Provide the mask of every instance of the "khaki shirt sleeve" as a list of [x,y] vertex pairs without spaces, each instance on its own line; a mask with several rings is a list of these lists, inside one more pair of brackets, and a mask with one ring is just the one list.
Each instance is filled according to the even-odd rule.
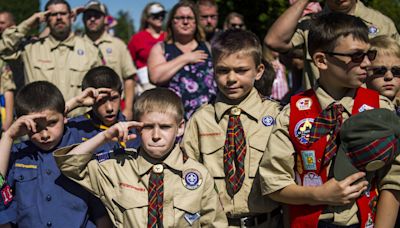
[[132,58],[126,46],[126,44],[122,50],[121,49],[122,60],[121,58],[122,64],[122,74],[121,76],[124,80],[129,79],[133,79],[132,75],[136,74],[137,69],[136,68],[133,63]]
[[0,40],[0,56],[4,59],[8,60],[15,59],[19,58],[21,51],[17,50],[24,37],[26,36],[30,29],[26,21],[21,22],[18,26],[13,26],[8,28],[4,31]]
[[202,163],[201,158],[199,143],[199,135],[197,126],[196,115],[197,117],[196,112],[189,120],[185,130],[185,132],[181,145],[183,149],[187,154],[190,157]]
[[[0,93],[3,94],[8,91],[12,91],[16,89],[16,86],[13,79],[13,74],[10,68],[7,64],[3,62],[5,66],[1,67],[0,68]],[[2,61],[0,58],[0,66]]]
[[102,189],[99,185],[101,181],[101,174],[97,160],[92,160],[92,154],[72,155],[66,154],[73,149],[77,145],[73,145],[56,150],[53,155],[56,161],[57,165],[63,174],[69,178],[85,188],[99,198],[104,195]]
[[387,97],[380,95],[379,98],[379,102],[380,108],[388,109],[394,111],[395,109],[393,102],[388,99]]
[[267,147],[260,164],[259,169],[261,184],[261,191],[262,195],[267,195],[284,188],[289,185],[295,184],[294,177],[294,166],[295,162],[294,155],[294,148],[290,140],[288,131],[290,108],[288,104],[276,118],[276,124],[273,129]]
[[206,188],[203,194],[201,204],[201,220],[200,218],[201,227],[217,227],[215,228],[224,227],[228,227],[227,219],[225,214],[223,210],[217,193],[215,189],[214,181],[210,174],[208,171],[205,179],[205,183]]

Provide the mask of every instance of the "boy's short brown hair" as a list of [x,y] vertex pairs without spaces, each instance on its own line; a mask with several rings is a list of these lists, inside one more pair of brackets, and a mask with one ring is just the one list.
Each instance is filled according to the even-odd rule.
[[370,40],[371,48],[371,49],[375,50],[379,53],[386,56],[391,55],[389,56],[394,56],[398,58],[400,58],[400,46],[397,42],[396,40],[389,36],[385,35],[381,35],[375,37]]
[[341,37],[346,37],[352,35],[355,40],[362,41],[369,44],[368,28],[362,20],[358,17],[342,13],[335,13],[322,14],[313,18],[311,27],[309,32],[308,39],[308,50],[310,55],[313,56],[314,53],[318,51],[325,51],[332,52],[337,45],[337,40]]
[[135,102],[133,110],[134,112],[134,120],[139,121],[142,115],[151,112],[161,112],[159,113],[175,112],[176,118],[177,123],[179,123],[183,120],[184,110],[181,98],[172,91],[166,88],[155,88],[153,89],[147,90],[141,94]]
[[228,30],[217,36],[216,40],[213,42],[212,49],[212,54],[214,66],[216,66],[220,59],[225,56],[240,52],[247,54],[252,56],[256,67],[261,64],[262,54],[262,48],[258,37],[253,33],[246,30],[242,30],[236,29],[234,30]]

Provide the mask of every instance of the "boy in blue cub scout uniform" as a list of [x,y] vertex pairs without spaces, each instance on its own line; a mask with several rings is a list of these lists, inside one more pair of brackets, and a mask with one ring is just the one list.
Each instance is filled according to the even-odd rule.
[[[89,70],[82,82],[82,88],[84,91],[81,95],[67,102],[67,109],[76,108],[76,106],[87,105],[92,105],[92,110],[80,116],[70,119],[67,125],[70,129],[75,143],[80,143],[89,139],[101,132],[107,129],[117,122],[126,121],[120,110],[120,101],[122,90],[122,84],[119,77],[115,71],[108,67],[104,66],[100,66]],[[101,162],[110,158],[117,153],[124,153],[126,148],[133,149],[137,149],[140,143],[139,139],[127,142],[128,143],[112,142],[104,144],[95,150],[97,161]],[[92,101],[83,105],[85,99],[91,100]],[[131,133],[135,134],[136,130],[131,130]]]
[[[0,209],[0,224],[14,223],[21,227],[95,227],[93,221],[100,222],[101,218],[107,219],[105,209],[99,200],[81,187],[61,174],[52,155],[55,148],[71,144],[71,138],[69,129],[63,130],[66,119],[64,115],[65,104],[62,94],[53,84],[43,81],[39,81],[27,85],[16,95],[16,113],[18,118],[3,135],[0,142],[0,172],[2,176],[6,176],[14,197],[10,203],[10,197],[5,198],[3,194],[0,201],[3,205]],[[13,141],[24,135],[28,135],[30,140],[13,145]]]

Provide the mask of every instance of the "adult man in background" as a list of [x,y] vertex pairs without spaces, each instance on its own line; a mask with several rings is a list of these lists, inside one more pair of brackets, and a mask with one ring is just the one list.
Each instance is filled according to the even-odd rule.
[[132,120],[133,103],[134,95],[135,81],[133,77],[136,72],[136,68],[134,66],[129,52],[126,45],[119,39],[108,34],[106,28],[106,17],[108,14],[106,6],[100,2],[93,0],[86,4],[83,15],[83,20],[85,27],[85,32],[84,39],[92,44],[97,48],[97,52],[102,64],[112,68],[120,77],[123,81],[124,87],[125,106],[123,110],[124,115],[128,120]]
[[[311,17],[309,16],[302,17],[303,11],[311,1],[309,0],[298,0],[282,14],[270,28],[264,40],[265,44],[272,49],[282,52],[286,52],[293,48],[299,47],[303,48],[305,60],[303,74],[303,89],[311,89],[319,77],[318,71],[312,62],[312,58],[308,52],[308,43],[307,45],[309,26]],[[400,42],[400,38],[396,28],[392,20],[378,11],[367,7],[359,0],[326,0],[324,8],[321,13],[338,12],[360,17],[369,28],[369,34],[370,38],[380,35],[388,35],[396,39]]]
[[218,23],[218,6],[215,1],[216,0],[198,0],[197,5],[200,17],[200,24],[204,30],[206,34],[206,40],[211,43],[215,37],[218,33],[219,31],[217,27]]

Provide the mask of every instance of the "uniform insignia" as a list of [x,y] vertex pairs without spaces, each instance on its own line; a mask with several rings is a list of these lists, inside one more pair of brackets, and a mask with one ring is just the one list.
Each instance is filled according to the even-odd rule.
[[265,126],[269,127],[267,126],[271,126],[274,125],[275,121],[273,117],[271,116],[265,116],[262,118],[262,122]]
[[368,218],[365,225],[365,228],[373,228],[374,227],[374,223],[372,219],[371,213],[368,213]]
[[111,54],[112,52],[112,48],[107,48],[106,51],[107,54]]
[[316,170],[316,164],[315,151],[313,150],[302,150],[301,153],[303,164],[305,170]]
[[78,49],[77,52],[78,55],[83,56],[84,54],[84,50],[80,49]]
[[296,170],[300,175],[303,174],[303,166],[301,161],[301,157],[300,154],[296,153],[297,155],[296,161],[296,165],[297,169]]
[[319,186],[323,184],[322,182],[322,178],[320,176],[313,172],[310,172],[305,175],[304,174],[303,181],[303,186]]
[[307,144],[309,140],[311,128],[312,128],[312,124],[314,121],[314,119],[310,118],[304,118],[297,123],[294,130],[294,134],[301,144]]
[[308,110],[311,108],[312,104],[312,100],[309,98],[303,98],[299,99],[296,103],[296,107],[301,111]]
[[183,176],[182,182],[185,187],[190,190],[194,190],[198,188],[202,183],[202,177],[199,171],[198,171],[194,169],[189,169],[184,171],[182,176]]
[[374,36],[378,34],[379,30],[376,26],[372,25],[368,28],[368,32],[370,36],[371,35]]
[[162,164],[157,164],[153,166],[152,170],[153,172],[158,174],[163,172],[164,168]]
[[360,112],[364,112],[365,111],[374,109],[374,108],[366,104],[364,104],[357,110]]
[[0,192],[1,196],[1,203],[5,206],[6,206],[11,202],[13,198],[12,191],[9,185],[5,185],[1,190]]
[[189,213],[185,213],[184,217],[187,222],[191,225],[193,225],[194,222],[200,218],[200,214],[198,212],[194,214]]

